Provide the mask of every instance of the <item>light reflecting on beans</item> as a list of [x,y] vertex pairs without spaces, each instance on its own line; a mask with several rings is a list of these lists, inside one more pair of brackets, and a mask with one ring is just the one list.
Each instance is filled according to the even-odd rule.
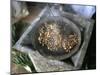
[[62,48],[66,51],[64,52],[70,52],[72,49],[73,48],[78,44],[79,40],[78,41],[78,36],[74,33],[67,35],[66,34],[63,38],[63,34],[62,34],[60,29],[58,25],[55,23],[51,23],[47,24],[49,23],[44,23],[44,25],[41,25],[43,26],[39,28],[39,35],[38,39],[39,43],[43,46],[45,46],[51,51],[56,51],[60,49],[61,48]]

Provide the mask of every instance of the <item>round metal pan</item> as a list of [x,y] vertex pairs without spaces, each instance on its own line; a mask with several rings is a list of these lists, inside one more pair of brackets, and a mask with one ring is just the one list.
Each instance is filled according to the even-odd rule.
[[[43,18],[36,24],[32,30],[32,44],[35,50],[38,50],[41,55],[47,58],[51,59],[62,60],[70,57],[79,50],[79,47],[81,43],[81,33],[78,27],[76,26],[78,25],[76,25],[71,21],[63,17],[53,16],[54,17],[50,16],[52,17]],[[58,51],[53,51],[53,52],[47,49],[49,48],[45,47],[41,46],[41,45],[38,40],[39,34],[38,29],[39,31],[39,27],[42,27],[40,26],[44,24],[42,23],[49,22],[55,22],[55,21],[61,25],[65,26],[62,28],[65,28],[65,32],[63,32],[67,34],[66,35],[70,33],[71,32],[73,32],[78,35],[79,41],[77,45],[68,53],[64,52],[66,51],[62,49],[56,50]]]

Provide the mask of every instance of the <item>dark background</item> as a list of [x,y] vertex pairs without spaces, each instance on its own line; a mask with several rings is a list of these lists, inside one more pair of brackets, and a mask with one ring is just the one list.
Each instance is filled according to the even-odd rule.
[[90,69],[96,69],[96,13],[95,13],[92,18],[93,20],[94,18],[95,22],[92,33],[90,41],[88,46],[86,55],[81,69],[85,70]]

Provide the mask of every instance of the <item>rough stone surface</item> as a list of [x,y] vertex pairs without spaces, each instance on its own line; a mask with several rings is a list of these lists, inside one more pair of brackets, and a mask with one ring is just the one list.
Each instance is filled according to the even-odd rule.
[[54,60],[48,59],[42,56],[36,51],[37,52],[30,52],[29,55],[31,59],[34,64],[35,68],[37,71],[38,72],[46,72],[55,71],[59,71],[70,70],[74,69],[73,66],[72,66],[69,64],[56,60]]

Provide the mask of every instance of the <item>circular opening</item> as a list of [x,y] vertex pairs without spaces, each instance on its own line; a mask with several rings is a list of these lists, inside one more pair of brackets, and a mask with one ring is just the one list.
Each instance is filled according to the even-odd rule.
[[61,60],[67,58],[71,56],[75,53],[77,52],[81,42],[81,36],[80,31],[76,25],[67,19],[63,17],[53,17],[55,16],[51,17],[41,19],[35,26],[34,25],[32,36],[32,43],[35,49],[39,51],[42,56],[43,54],[43,56],[48,58],[53,59]]

